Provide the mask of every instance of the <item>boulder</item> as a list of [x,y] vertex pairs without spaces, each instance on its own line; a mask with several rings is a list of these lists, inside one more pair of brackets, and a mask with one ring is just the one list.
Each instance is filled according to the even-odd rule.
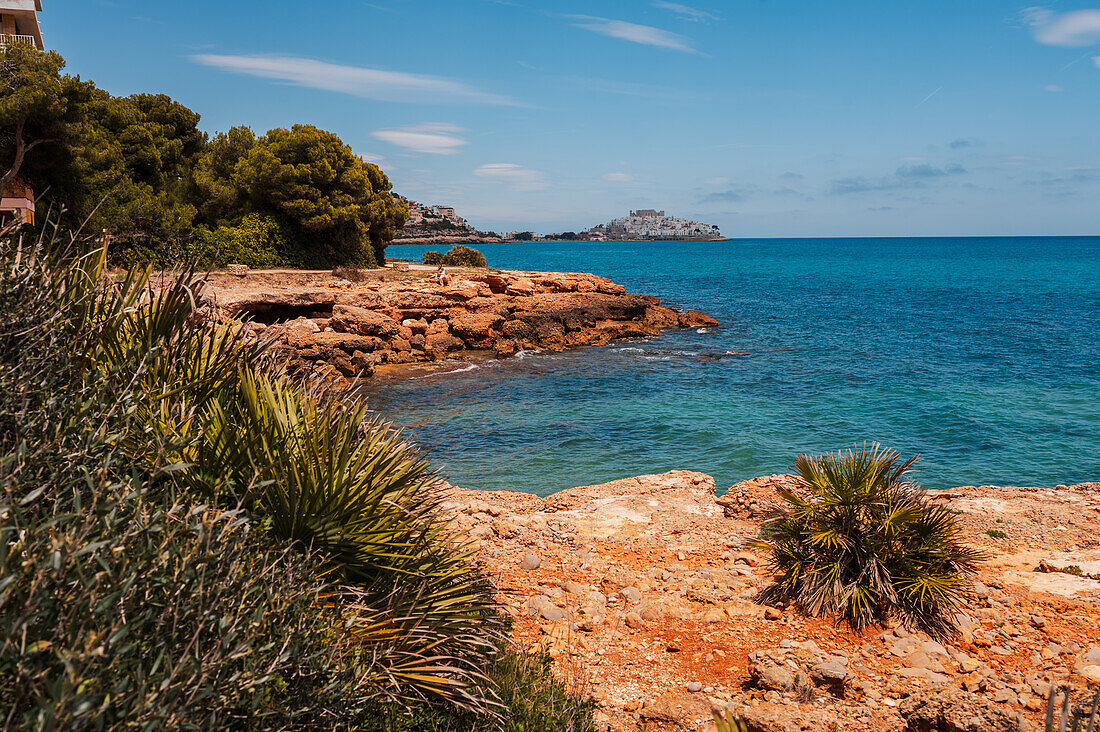
[[341,349],[348,352],[353,352],[357,350],[368,352],[381,350],[386,345],[381,339],[375,336],[367,336],[348,333],[330,332],[322,332],[314,335],[313,340],[320,349]]
[[679,314],[678,318],[680,327],[713,327],[719,324],[717,320],[703,313],[696,311],[686,311]]
[[490,338],[499,333],[499,327],[505,318],[491,312],[477,312],[459,311],[450,316],[450,331],[463,340],[481,340]]
[[766,659],[750,662],[750,682],[754,687],[766,690],[785,691],[794,687],[794,677],[790,669],[785,666],[778,664]]
[[463,350],[466,346],[461,340],[447,333],[441,333],[435,332],[428,335],[425,340],[425,350],[438,354],[445,354],[450,352]]
[[396,320],[380,313],[349,305],[334,305],[330,325],[335,331],[369,336],[393,337],[399,333],[401,326]]
[[281,326],[283,337],[286,341],[288,345],[294,348],[304,348],[314,345],[315,341],[315,335],[322,330],[320,326],[312,320],[304,318],[298,318]]
[[1038,728],[1032,723],[975,694],[957,689],[944,688],[931,691],[919,692],[904,699],[897,709],[906,722],[906,730],[914,732],[1037,732]]
[[505,294],[513,296],[529,296],[535,294],[536,289],[535,285],[531,280],[524,278],[515,278],[506,285],[505,290]]
[[814,684],[827,690],[835,696],[840,697],[844,696],[846,680],[848,676],[848,671],[843,665],[836,661],[826,661],[815,665],[811,668],[810,677]]

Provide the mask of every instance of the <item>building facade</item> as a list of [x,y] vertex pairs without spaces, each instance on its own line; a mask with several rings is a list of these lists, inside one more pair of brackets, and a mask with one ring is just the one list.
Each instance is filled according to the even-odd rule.
[[[32,45],[39,50],[45,50],[37,13],[42,10],[41,0],[0,0],[0,48],[17,43],[24,43]],[[22,179],[16,178],[0,194],[0,225],[5,226],[13,224],[35,224],[35,193]]]
[[30,43],[40,50],[44,50],[44,45],[38,15],[42,9],[41,0],[0,0],[0,47],[18,42]]

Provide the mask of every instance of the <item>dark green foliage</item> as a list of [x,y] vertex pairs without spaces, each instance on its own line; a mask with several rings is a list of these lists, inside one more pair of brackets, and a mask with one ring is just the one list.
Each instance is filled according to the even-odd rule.
[[530,241],[534,239],[534,235],[533,232],[528,231],[524,232],[519,232],[512,237],[513,241]]
[[483,268],[487,266],[487,261],[484,255],[478,250],[462,245],[456,245],[445,254],[433,251],[424,252],[423,263],[429,265],[439,265],[455,267],[470,267]]
[[64,59],[56,52],[42,53],[29,44],[13,43],[0,48],[0,129],[3,133],[3,141],[0,145],[0,190],[4,189],[18,174],[33,178],[48,165],[56,165],[63,159],[61,155],[72,134],[72,126],[78,116],[86,86],[77,79],[61,73],[65,65]]
[[[240,128],[214,140],[213,149],[200,168],[204,187],[220,206],[232,208],[234,201],[250,211],[276,213],[294,229],[294,237],[300,244],[294,265],[318,268],[344,264],[369,268],[384,263],[384,248],[407,219],[407,205],[392,195],[390,182],[377,166],[364,162],[335,134],[307,125],[295,125],[290,129],[275,129],[254,141]],[[229,185],[222,185],[220,176],[229,171]]]
[[[246,513],[199,502],[172,488],[177,465],[155,447],[143,467],[126,456],[132,446],[164,444],[149,424],[152,374],[189,348],[186,338],[178,339],[158,368],[155,353],[169,344],[130,328],[142,291],[140,278],[106,290],[97,276],[103,258],[75,260],[16,248],[7,239],[0,241],[0,706],[5,712],[5,725],[21,729],[112,729],[122,726],[174,729],[309,727],[359,718],[372,693],[358,684],[367,663],[333,641],[337,607],[320,600],[327,585],[310,556],[281,547]],[[200,394],[200,380],[217,390],[219,380],[202,379],[197,368],[181,366],[176,384]],[[206,349],[208,366],[236,361],[226,349]],[[142,353],[144,357],[125,370],[115,366]]]
[[103,278],[104,251],[80,259],[52,254],[47,247],[26,251],[0,241],[0,611],[0,706],[29,728],[143,726],[173,728],[349,728],[361,723],[367,703],[431,701],[491,718],[497,704],[481,670],[496,651],[502,627],[487,584],[439,515],[440,495],[428,466],[387,425],[367,420],[364,407],[335,401],[291,381],[269,362],[263,344],[242,338],[239,324],[203,325],[193,315],[195,292],[186,274],[151,291],[141,272],[113,282]]
[[980,553],[963,545],[951,511],[924,498],[920,487],[906,477],[917,457],[901,463],[899,453],[875,446],[819,457],[800,455],[795,463],[802,490],[780,492],[787,506],[763,526],[756,545],[767,553],[777,580],[760,594],[762,602],[796,602],[810,615],[836,615],[858,631],[895,615],[907,628],[920,629],[942,640],[954,630],[954,616],[967,594]]
[[478,250],[462,245],[458,245],[451,248],[448,252],[446,256],[448,266],[458,266],[482,268],[487,267],[487,261],[484,255]]
[[990,537],[996,539],[1003,539],[1007,538],[1006,532],[999,530],[995,529],[991,529],[984,532]]
[[195,229],[195,237],[189,248],[189,256],[201,266],[222,267],[233,262],[256,268],[269,268],[296,264],[297,249],[292,245],[293,235],[288,226],[273,217],[259,214],[248,214],[237,226],[221,226],[212,231],[204,227]]
[[[198,128],[199,115],[165,95],[141,94],[119,98],[63,72],[64,60],[56,53],[42,53],[24,44],[15,44],[0,51],[0,183],[20,172],[37,191],[47,190],[69,213],[71,225],[104,234],[112,243],[110,255],[113,264],[153,263],[163,267],[191,261],[196,253],[211,261],[229,261],[217,252],[237,251],[236,262],[325,268],[345,264],[370,268],[384,262],[384,250],[408,217],[407,206],[392,194],[390,181],[379,168],[360,159],[336,135],[305,124],[271,131],[258,139],[247,127],[236,127],[209,140]],[[253,214],[279,225],[279,242],[257,232]]]
[[211,138],[196,162],[194,176],[202,201],[199,212],[201,220],[208,225],[231,221],[245,209],[244,193],[234,179],[237,165],[245,158],[256,144],[256,136],[249,127],[237,126],[224,133],[218,133]]

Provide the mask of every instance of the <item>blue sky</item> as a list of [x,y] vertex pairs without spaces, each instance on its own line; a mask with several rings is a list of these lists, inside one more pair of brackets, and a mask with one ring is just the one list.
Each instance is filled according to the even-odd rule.
[[201,113],[207,132],[245,123],[258,132],[302,122],[333,130],[389,174],[398,192],[426,203],[450,203],[482,229],[555,231],[585,228],[635,208],[654,207],[721,225],[728,236],[1011,234],[1100,234],[1100,5],[1061,2],[1040,6],[994,0],[916,2],[764,0],[530,2],[526,0],[350,0],[346,2],[85,0],[45,0],[42,21],[47,45],[65,54],[71,70],[115,93],[166,92]]

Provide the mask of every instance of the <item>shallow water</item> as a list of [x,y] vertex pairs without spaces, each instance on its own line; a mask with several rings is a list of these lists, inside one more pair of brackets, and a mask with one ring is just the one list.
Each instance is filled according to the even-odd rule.
[[[982,484],[1053,486],[1100,478],[1100,238],[917,238],[909,239],[780,239],[709,242],[501,244],[482,247],[491,265],[502,269],[586,271],[609,277],[635,292],[658,295],[665,304],[704,311],[722,321],[720,327],[668,332],[661,337],[561,353],[527,353],[506,361],[466,364],[403,382],[368,386],[368,403],[408,430],[454,483],[470,488],[515,490],[545,494],[568,487],[672,469],[698,470],[715,476],[720,489],[740,479],[788,470],[798,452],[821,452],[873,440],[922,457],[918,478],[929,488]],[[388,256],[419,259],[425,247],[393,246]]]

